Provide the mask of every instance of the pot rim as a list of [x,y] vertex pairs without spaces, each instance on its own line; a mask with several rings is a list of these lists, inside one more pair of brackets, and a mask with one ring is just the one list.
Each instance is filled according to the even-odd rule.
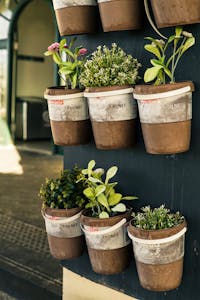
[[128,209],[127,210],[127,211],[119,215],[117,215],[112,217],[101,219],[97,217],[92,217],[85,215],[90,209],[85,209],[83,210],[81,215],[80,220],[83,225],[101,227],[108,226],[112,226],[114,225],[124,218],[126,218],[128,222],[131,218],[132,208]]
[[191,91],[193,92],[195,89],[195,87],[192,81],[184,81],[180,82],[170,83],[158,85],[145,84],[141,85],[136,85],[134,89],[134,94],[142,95],[143,94],[150,94],[165,93],[167,92],[176,90],[189,86]]
[[170,228],[160,229],[151,230],[147,230],[136,227],[132,224],[133,220],[134,219],[130,220],[129,225],[129,229],[131,234],[136,237],[143,239],[149,239],[151,240],[160,238],[169,237],[180,231],[185,227],[187,228],[187,223],[185,217],[181,223]]

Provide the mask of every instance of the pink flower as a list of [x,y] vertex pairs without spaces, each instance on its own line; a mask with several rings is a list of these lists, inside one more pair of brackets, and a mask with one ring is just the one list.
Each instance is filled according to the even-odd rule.
[[78,56],[85,55],[87,53],[87,49],[85,48],[81,48],[78,53]]
[[59,50],[60,44],[56,42],[54,43],[53,43],[48,47],[48,51],[53,52],[57,52]]

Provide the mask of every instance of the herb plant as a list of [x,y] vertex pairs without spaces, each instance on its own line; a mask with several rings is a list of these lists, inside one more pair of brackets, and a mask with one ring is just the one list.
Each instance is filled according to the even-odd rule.
[[102,178],[104,174],[104,169],[98,169],[94,170],[95,164],[96,164],[94,160],[91,160],[88,164],[88,168],[82,170],[82,175],[79,180],[85,183],[87,187],[83,191],[84,195],[88,198],[88,202],[85,207],[91,209],[92,215],[94,217],[104,218],[108,218],[120,212],[125,212],[127,209],[125,203],[119,203],[123,200],[130,200],[137,199],[137,197],[131,196],[123,197],[122,194],[115,192],[115,186],[119,183],[115,182],[109,182],[116,174],[118,170],[117,166],[113,166],[107,170],[104,181]]
[[183,222],[184,218],[179,212],[174,213],[170,213],[170,210],[164,207],[166,206],[162,205],[158,208],[151,209],[150,206],[143,207],[141,210],[143,212],[133,213],[133,218],[132,223],[135,227],[146,230],[156,230],[170,228],[176,226],[181,223]]
[[83,56],[87,53],[87,49],[83,48],[82,46],[76,47],[74,49],[74,44],[77,38],[73,38],[68,44],[66,39],[62,39],[59,43],[54,43],[49,46],[47,51],[43,54],[46,56],[52,56],[54,62],[58,65],[60,78],[61,77],[64,81],[66,86],[66,88],[70,88],[74,89],[78,87],[80,87],[79,79],[80,75],[83,65],[84,61]]
[[141,65],[138,60],[127,54],[119,47],[113,42],[111,49],[106,46],[98,46],[96,51],[92,53],[91,58],[86,61],[82,72],[80,77],[80,81],[83,86],[88,87],[99,87],[120,85],[134,85],[139,78],[138,74],[138,70]]
[[58,178],[50,178],[52,179],[47,178],[45,183],[41,185],[39,193],[39,197],[43,200],[43,205],[51,208],[62,209],[68,209],[78,207],[82,207],[87,201],[86,197],[84,196],[83,191],[85,188],[85,182],[83,181],[77,182],[81,174],[81,169],[75,167],[72,169],[67,169],[62,172]]
[[170,83],[175,83],[175,71],[182,55],[191,47],[195,44],[195,39],[191,33],[183,31],[183,27],[179,26],[175,28],[175,33],[168,38],[166,42],[164,40],[160,40],[149,37],[145,38],[151,41],[151,44],[147,44],[144,48],[149,52],[155,55],[157,59],[151,59],[151,63],[153,67],[147,69],[144,75],[144,82],[150,82],[155,80],[155,85],[164,84],[166,83],[166,77],[170,79]]

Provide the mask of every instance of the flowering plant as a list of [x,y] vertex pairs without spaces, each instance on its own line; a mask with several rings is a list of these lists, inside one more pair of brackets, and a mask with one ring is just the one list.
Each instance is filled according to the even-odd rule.
[[127,85],[134,85],[139,78],[138,74],[138,70],[141,65],[138,60],[127,54],[119,47],[113,42],[111,49],[106,46],[98,46],[96,51],[92,53],[91,58],[85,62],[82,72],[80,76],[80,83],[86,87],[100,87],[104,86]]
[[87,49],[86,49],[81,46],[74,48],[74,44],[77,38],[73,38],[68,45],[66,39],[62,39],[59,43],[54,43],[49,46],[47,51],[43,55],[48,56],[52,55],[54,62],[58,65],[59,71],[58,73],[65,82],[66,88],[70,88],[74,89],[79,86],[79,79],[82,68],[84,63],[83,56],[87,53]]
[[[175,28],[175,34],[169,37],[166,42],[149,37],[145,38],[151,41],[151,44],[147,44],[144,48],[149,52],[154,54],[157,58],[150,61],[153,67],[147,69],[144,75],[144,82],[150,82],[155,80],[155,85],[165,84],[166,78],[166,74],[170,79],[170,83],[175,83],[175,71],[177,67],[179,61],[183,54],[191,47],[195,44],[195,39],[191,33],[183,31],[183,27],[179,26]],[[172,54],[168,56],[168,49],[172,44]]]
[[171,213],[169,209],[164,206],[166,205],[161,205],[160,207],[152,209],[150,206],[148,206],[141,208],[141,212],[135,213],[132,214],[133,218],[132,222],[135,227],[146,230],[156,230],[170,228],[176,226],[184,221],[184,217],[178,212],[174,213]]

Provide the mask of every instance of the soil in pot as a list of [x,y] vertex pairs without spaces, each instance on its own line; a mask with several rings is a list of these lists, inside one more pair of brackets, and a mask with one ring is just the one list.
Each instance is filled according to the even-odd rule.
[[172,228],[160,230],[143,230],[135,227],[130,223],[128,230],[133,242],[133,249],[135,256],[136,263],[140,284],[146,289],[154,291],[166,291],[171,290],[176,288],[180,285],[182,278],[183,268],[184,246],[184,234],[186,230],[186,223],[185,221],[179,225]]
[[133,89],[127,86],[117,86],[113,87],[87,88],[84,94],[88,99],[90,115],[95,142],[98,149],[116,149],[133,147],[136,142],[136,125],[137,109],[135,101],[132,96]]
[[91,124],[89,118],[87,102],[83,95],[82,91],[77,89],[73,90],[64,89],[63,87],[59,87],[55,88],[47,88],[45,93],[45,97],[48,101],[49,114],[51,127],[53,138],[55,144],[64,146],[86,144],[91,140],[92,135]]
[[138,101],[140,119],[146,150],[148,153],[155,154],[168,154],[179,153],[188,151],[190,146],[191,130],[192,108],[192,92],[194,89],[192,82],[181,82],[183,83],[168,84],[157,86],[146,85],[136,86],[134,96]]
[[76,34],[91,33],[96,31],[98,27],[98,11],[96,1],[92,0],[83,0],[80,6],[80,1],[75,1],[77,0],[71,1],[64,1],[54,0],[53,2],[58,26],[59,30],[61,36],[68,35]]
[[[111,274],[117,274],[121,272],[128,267],[132,258],[132,254],[130,241],[127,237],[126,230],[126,226],[124,225],[111,232],[107,233],[103,231],[109,229],[113,226],[118,226],[119,222],[122,222],[125,218],[124,222],[130,220],[131,216],[131,211],[127,212],[127,213],[105,219],[93,218],[88,216],[88,210],[82,212],[81,219],[81,223],[84,228],[90,260],[93,269],[96,273],[108,275]],[[103,235],[100,231],[104,232]]]
[[[51,254],[54,258],[59,259],[69,259],[78,257],[82,255],[84,250],[85,244],[85,240],[83,235],[80,229],[80,215],[78,219],[77,219],[69,223],[64,223],[66,219],[76,215],[80,213],[81,208],[66,209],[57,209],[45,208],[43,212],[45,216],[51,216],[50,220],[46,217],[45,218],[46,227],[49,246]],[[59,218],[63,224],[57,224]]]
[[200,1],[198,0],[189,0],[191,1],[185,0],[151,0],[152,7],[156,23],[159,28],[174,26],[188,24],[200,23]]
[[114,31],[139,29],[142,27],[143,23],[144,15],[144,11],[143,2],[139,0],[120,0],[106,1],[98,0],[98,2],[100,13],[103,28],[104,32]]

